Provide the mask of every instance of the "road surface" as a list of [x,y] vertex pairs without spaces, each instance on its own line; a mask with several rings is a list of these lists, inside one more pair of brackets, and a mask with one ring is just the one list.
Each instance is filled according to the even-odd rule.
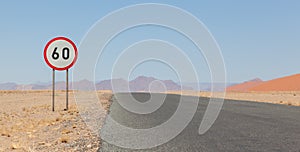
[[[240,151],[300,151],[300,107],[262,103],[242,101],[225,100],[221,111],[218,118],[208,132],[203,135],[198,135],[198,130],[208,103],[209,98],[200,98],[196,97],[182,96],[183,102],[188,102],[193,99],[197,98],[200,101],[196,112],[192,120],[188,125],[177,137],[162,145],[149,149],[137,150],[121,148],[108,143],[103,140],[99,150],[100,152],[121,151],[171,151],[186,152],[202,151],[206,152],[225,151],[231,152]],[[120,106],[119,102],[126,102],[129,100],[125,94],[123,98],[121,94],[118,102],[114,99],[110,109],[110,116],[119,123],[126,126],[134,128],[150,128],[158,125],[166,121],[173,115],[177,108],[181,96],[177,95],[167,95],[164,103],[158,110],[153,113],[145,115],[141,115],[130,112]],[[133,93],[132,95],[141,102],[144,102],[148,100],[150,95],[146,93]],[[155,96],[159,96],[162,94],[151,94]]]

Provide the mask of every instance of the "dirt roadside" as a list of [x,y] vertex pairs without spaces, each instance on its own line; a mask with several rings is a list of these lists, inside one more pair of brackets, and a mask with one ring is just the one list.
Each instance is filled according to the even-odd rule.
[[[95,151],[99,148],[100,142],[99,137],[92,132],[81,118],[75,102],[73,93],[71,92],[69,101],[70,105],[68,111],[64,111],[65,105],[65,92],[61,91],[57,91],[55,98],[56,98],[55,112],[52,112],[51,99],[52,95],[50,91],[1,91],[0,96],[0,151]],[[106,91],[104,92],[98,92],[98,96],[103,106],[108,108],[112,92]]]

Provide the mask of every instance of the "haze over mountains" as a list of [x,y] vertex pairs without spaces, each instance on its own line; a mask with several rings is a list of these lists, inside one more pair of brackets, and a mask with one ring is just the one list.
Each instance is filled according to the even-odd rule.
[[[113,90],[112,83],[116,84],[114,90],[115,91],[126,91],[124,92],[133,91],[168,91],[175,90],[173,91],[183,90],[206,91],[211,91],[212,85],[211,83],[184,83],[180,84],[175,82],[171,80],[160,80],[153,77],[140,76],[135,79],[130,81],[122,79],[118,79],[104,80],[98,83],[94,84],[88,80],[83,80],[75,82],[69,84],[69,88],[75,90]],[[249,92],[253,91],[257,92],[276,91],[300,91],[300,74],[293,75],[266,81],[264,81],[258,78],[238,84],[230,83],[226,84],[226,91],[231,92]],[[0,84],[0,90],[52,90],[52,83],[38,83],[25,85],[13,83],[4,83]],[[214,83],[213,86],[215,89],[215,91],[223,91],[224,84],[220,83]],[[65,90],[65,82],[56,82],[56,90]],[[129,86],[129,89],[126,87]]]
[[[75,82],[69,84],[69,88],[75,90],[94,90],[96,87],[96,90],[111,90],[113,89],[112,84],[117,84],[117,88],[113,88],[118,91],[149,91],[149,89],[152,91],[158,91],[179,90],[193,90],[193,88],[191,87],[183,86],[178,84],[171,80],[160,80],[152,77],[140,76],[135,79],[130,81],[127,81],[123,79],[104,80],[98,83],[94,84],[91,81],[87,80],[83,80]],[[2,83],[4,84],[0,84],[0,90],[51,90],[52,88],[52,84],[50,83],[43,83],[45,84],[39,83],[36,84],[22,85],[14,83]],[[66,82],[56,82],[54,87],[58,90],[64,90],[66,86]],[[129,86],[129,90],[128,90],[127,86]]]

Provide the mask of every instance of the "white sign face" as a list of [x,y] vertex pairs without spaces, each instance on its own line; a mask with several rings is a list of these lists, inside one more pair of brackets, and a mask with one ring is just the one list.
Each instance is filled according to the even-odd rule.
[[77,56],[78,54],[77,49],[74,43],[70,40],[66,38],[62,37],[57,37],[48,42],[44,50],[44,57],[47,64],[52,68],[56,70],[66,70],[72,67],[76,61],[77,60]]

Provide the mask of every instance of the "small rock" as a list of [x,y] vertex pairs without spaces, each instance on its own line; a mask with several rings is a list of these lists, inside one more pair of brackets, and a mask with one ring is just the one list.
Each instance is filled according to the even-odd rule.
[[17,144],[15,143],[12,143],[11,148],[12,149],[17,149],[21,147]]
[[45,145],[47,143],[43,142],[38,142],[38,145]]
[[62,136],[60,140],[62,144],[63,143],[68,143],[70,141],[70,137],[66,136]]
[[68,134],[72,132],[71,130],[65,129],[63,131],[62,129],[62,134]]
[[46,143],[45,146],[49,147],[53,144],[48,143]]

